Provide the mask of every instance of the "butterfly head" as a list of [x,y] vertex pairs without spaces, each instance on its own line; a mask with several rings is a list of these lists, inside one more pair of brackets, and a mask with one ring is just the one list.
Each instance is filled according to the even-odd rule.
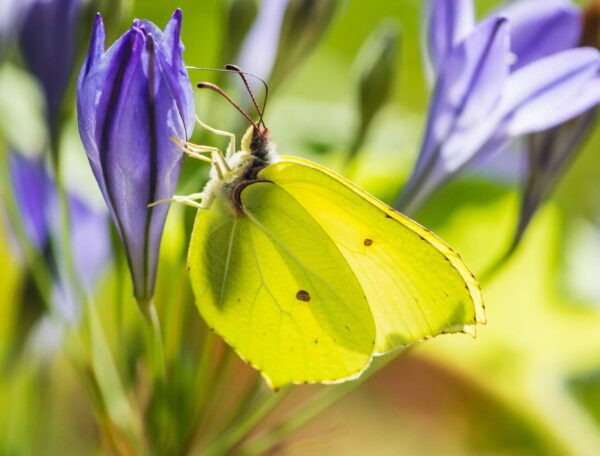
[[258,159],[262,159],[267,157],[271,147],[270,131],[266,128],[255,128],[254,126],[250,126],[242,139],[241,146],[241,150],[251,154]]

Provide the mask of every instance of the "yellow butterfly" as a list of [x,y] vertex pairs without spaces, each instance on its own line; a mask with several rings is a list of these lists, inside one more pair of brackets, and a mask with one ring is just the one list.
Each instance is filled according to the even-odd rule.
[[[481,293],[477,281],[456,252],[434,234],[330,170],[310,161],[296,157],[276,155],[262,120],[252,125],[242,140],[241,150],[236,151],[233,135],[202,125],[214,132],[232,136],[226,155],[213,148],[179,141],[186,154],[212,163],[211,178],[201,193],[173,199],[198,208],[188,255],[188,265],[198,308],[205,321],[245,360],[260,371],[270,386],[276,388],[289,383],[334,383],[356,378],[367,368],[372,357],[442,333],[472,332],[475,325],[485,320]],[[213,153],[212,160],[201,154]]]

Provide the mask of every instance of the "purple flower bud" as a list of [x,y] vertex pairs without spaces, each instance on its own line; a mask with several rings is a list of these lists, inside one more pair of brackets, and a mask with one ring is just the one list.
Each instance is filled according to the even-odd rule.
[[62,100],[73,69],[79,15],[82,5],[82,0],[35,0],[27,15],[20,34],[20,42],[24,58],[30,70],[38,79],[43,89],[46,98],[48,119],[50,130],[54,133]]
[[140,302],[149,300],[153,296],[159,250],[168,205],[160,205],[149,208],[147,204],[173,196],[180,172],[182,153],[171,140],[172,136],[189,139],[194,128],[194,100],[191,86],[181,54],[183,47],[180,40],[182,17],[181,10],[176,10],[163,32],[149,21],[135,20],[130,29],[105,52],[104,47],[105,34],[102,19],[98,14],[94,25],[88,54],[80,73],[77,90],[78,119],[80,135],[94,173],[122,241],[132,275],[135,296]]
[[572,120],[546,131],[530,135],[526,139],[526,151],[528,162],[528,168],[524,191],[521,203],[521,209],[519,221],[510,251],[514,250],[519,243],[526,229],[538,208],[547,198],[559,181],[568,165],[574,160],[581,145],[590,134],[596,119],[596,110],[592,109]]

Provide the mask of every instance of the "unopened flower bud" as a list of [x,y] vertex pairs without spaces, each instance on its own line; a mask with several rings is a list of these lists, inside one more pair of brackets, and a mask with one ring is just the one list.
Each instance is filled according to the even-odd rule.
[[101,16],[97,17],[92,36],[89,52],[81,70],[78,83],[78,118],[80,135],[94,173],[122,241],[132,275],[135,296],[140,304],[146,304],[153,296],[161,237],[169,205],[147,206],[151,203],[172,197],[178,180],[183,155],[171,138],[189,139],[194,127],[194,100],[192,90],[182,57],[183,46],[180,40],[182,13],[177,10],[163,31],[149,21],[135,20],[129,30],[107,50],[104,49],[105,34]]
[[235,59],[250,28],[258,13],[258,4],[257,0],[228,0],[225,5],[226,25],[224,32],[227,35],[223,41],[222,58],[222,63],[230,63]]
[[332,21],[335,11],[342,0],[289,0],[282,22],[278,48],[269,82],[272,88],[278,86],[285,77],[312,52]]
[[355,154],[362,144],[372,121],[375,116],[390,98],[393,90],[398,62],[398,47],[400,36],[400,28],[396,21],[387,19],[383,21],[367,40],[360,51],[355,66],[358,77],[358,102],[360,119],[351,151],[351,155]]

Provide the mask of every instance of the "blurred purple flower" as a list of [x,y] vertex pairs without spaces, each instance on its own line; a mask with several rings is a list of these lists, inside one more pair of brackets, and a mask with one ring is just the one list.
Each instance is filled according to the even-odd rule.
[[581,38],[581,27],[582,19],[580,9],[569,0],[521,0],[511,2],[501,7],[495,14],[508,18],[510,25],[510,44],[511,52],[516,56],[515,61],[511,68],[512,72],[534,61],[558,52],[578,46]]
[[135,20],[130,29],[105,52],[104,47],[105,34],[102,19],[98,14],[93,29],[89,51],[79,76],[77,103],[80,135],[92,168],[124,246],[132,276],[135,296],[140,303],[148,302],[154,293],[158,257],[163,228],[168,210],[168,204],[149,208],[147,204],[173,196],[179,175],[183,155],[171,140],[171,136],[188,139],[191,135],[194,125],[194,101],[192,89],[181,54],[183,47],[180,40],[182,17],[181,11],[177,9],[163,32],[153,24],[144,20]]
[[[526,229],[538,208],[550,195],[568,166],[575,158],[582,144],[591,133],[597,118],[596,109],[590,109],[574,119],[543,132],[529,135],[521,145],[523,154],[527,157],[528,163],[518,225],[509,252],[513,251],[518,245],[521,240]],[[562,31],[563,36],[570,36],[570,42],[564,42],[572,46],[585,45],[600,48],[600,2],[592,2],[583,12],[572,5],[568,6],[570,11],[575,10],[571,14],[577,18],[577,22],[564,18],[561,25],[557,20],[556,28]],[[600,78],[596,78],[598,84],[600,85]]]
[[589,135],[596,119],[596,110],[592,109],[570,121],[546,131],[530,135],[526,139],[524,152],[528,159],[527,175],[525,181],[525,187],[521,203],[521,211],[517,228],[510,251],[514,250],[520,241],[528,225],[538,208],[550,194],[562,176],[564,171],[574,158],[582,143]]
[[52,134],[56,134],[59,111],[73,68],[77,38],[78,21],[82,5],[82,0],[35,0],[27,15],[20,34],[20,42],[24,58],[30,70],[40,82],[45,94],[49,127]]
[[49,227],[47,221],[47,209],[50,196],[53,188],[52,183],[45,169],[43,158],[28,158],[20,154],[12,153],[9,157],[9,169],[14,197],[21,216],[24,230],[28,239],[39,251],[43,251],[47,246],[49,237]]
[[[423,145],[415,168],[396,205],[402,210],[411,211],[418,207],[436,190],[464,168],[483,155],[492,153],[509,140],[522,135],[543,131],[567,121],[595,106],[600,100],[600,86],[597,75],[600,64],[600,54],[592,48],[567,49],[578,34],[568,33],[557,36],[555,44],[545,48],[551,55],[545,55],[538,49],[521,44],[519,50],[520,56],[511,52],[511,34],[509,20],[501,16],[493,16],[465,32],[465,27],[447,27],[447,24],[470,24],[473,12],[469,2],[462,2],[463,8],[459,10],[453,0],[432,0],[429,11],[444,12],[448,14],[430,14],[427,24],[428,36],[436,35],[434,50],[428,53],[438,56],[432,61],[436,79]],[[518,8],[513,6],[507,15],[519,24],[513,32],[552,29],[556,26],[556,17],[571,19],[570,14],[564,14],[564,2],[531,0],[525,0],[521,3],[536,3],[544,14],[530,14],[531,10],[522,5]],[[447,30],[445,42],[437,33],[440,27]],[[548,12],[551,7],[555,8],[555,15]],[[525,16],[513,17],[518,11]],[[515,60],[522,64],[511,67]],[[459,20],[456,15],[467,15]],[[512,36],[519,43],[519,37]]]
[[[12,153],[9,160],[12,189],[26,236],[36,249],[43,253],[53,274],[55,291],[62,290],[60,294],[54,296],[71,297],[56,301],[62,315],[71,319],[76,316],[77,308],[73,299],[74,284],[67,283],[59,265],[60,254],[50,250],[50,242],[52,238],[57,239],[61,236],[58,194],[54,183],[46,171],[43,158],[28,158],[20,154]],[[81,286],[87,291],[92,291],[111,256],[111,242],[106,215],[89,207],[86,203],[74,194],[68,193],[69,203],[71,251],[76,272]]]
[[428,65],[428,72],[431,79],[435,79],[440,68],[443,64],[443,61],[451,51],[453,47],[457,45],[471,33],[475,25],[475,14],[472,0],[455,0],[451,1],[429,1],[426,5],[427,31],[428,35],[425,41],[425,49],[426,61]]
[[[111,243],[109,226],[106,214],[92,208],[81,199],[73,194],[69,194],[70,238],[70,246],[73,257],[73,265],[80,286],[87,292],[93,291],[98,282],[101,275],[111,258]],[[53,293],[54,302],[61,315],[70,321],[74,321],[79,315],[81,308],[78,301],[75,285],[66,280],[68,276],[60,268],[62,264],[56,264],[57,268]],[[57,194],[54,193],[49,205],[47,215],[52,234],[56,239],[60,234],[60,209]]]

